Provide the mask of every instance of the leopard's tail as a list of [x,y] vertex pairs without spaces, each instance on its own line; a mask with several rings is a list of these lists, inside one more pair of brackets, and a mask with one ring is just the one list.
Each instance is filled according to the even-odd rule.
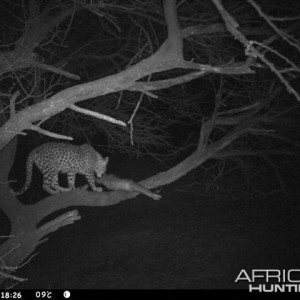
[[24,187],[20,190],[16,192],[12,190],[11,191],[13,194],[17,196],[22,194],[29,188],[32,178],[32,171],[33,165],[35,158],[36,153],[35,148],[29,155],[27,160],[26,169],[26,179]]

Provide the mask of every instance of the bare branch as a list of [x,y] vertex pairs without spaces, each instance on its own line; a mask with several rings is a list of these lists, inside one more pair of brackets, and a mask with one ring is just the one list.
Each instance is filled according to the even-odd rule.
[[50,132],[41,128],[40,127],[35,125],[32,125],[28,128],[34,131],[36,131],[40,133],[48,136],[54,138],[68,140],[73,140],[73,138],[71,137],[66,136]]
[[12,96],[10,100],[10,115],[12,118],[15,114],[15,102],[17,98],[20,94],[20,92],[18,91],[16,92],[12,95]]
[[77,112],[83,113],[83,114],[92,116],[102,120],[104,120],[111,123],[116,124],[123,126],[128,126],[123,121],[117,120],[113,118],[106,115],[95,112],[85,109],[79,107],[75,105],[70,105],[69,108]]
[[[263,18],[276,33],[289,44],[294,47],[300,52],[300,45],[298,41],[293,37],[291,36],[286,32],[278,28],[272,21],[272,19],[274,20],[278,20],[276,17],[275,19],[265,14],[259,6],[252,0],[247,0],[255,9],[259,15]],[[284,21],[288,20],[283,18],[280,19],[279,17],[279,20]],[[298,19],[300,18],[299,16],[295,18]],[[294,19],[293,17],[292,20]]]
[[268,60],[263,53],[261,53],[252,46],[256,43],[254,41],[250,41],[237,29],[239,25],[235,19],[226,11],[220,0],[213,0],[213,2],[219,11],[225,22],[227,29],[231,32],[233,36],[241,42],[245,47],[245,54],[251,57],[256,58],[260,58],[270,69],[279,79],[286,87],[287,91],[295,96],[295,98],[300,102],[300,96],[298,92],[292,87],[288,80],[285,79],[281,73],[276,67],[273,63]]
[[36,66],[41,69],[64,76],[68,78],[76,80],[80,80],[80,78],[79,76],[66,71],[60,69],[53,66],[52,66],[37,62],[35,62],[35,66]]

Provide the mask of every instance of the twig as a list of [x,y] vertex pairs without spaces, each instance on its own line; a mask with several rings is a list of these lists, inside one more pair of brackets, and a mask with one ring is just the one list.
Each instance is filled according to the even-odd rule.
[[129,122],[128,120],[128,124],[130,124],[130,137],[131,145],[135,144],[134,143],[133,138],[133,120],[139,108],[143,98],[144,93],[143,95],[143,92],[140,96],[140,98],[131,116]]
[[239,108],[236,108],[222,112],[220,112],[216,115],[218,116],[221,116],[230,114],[234,114],[247,110],[254,108],[260,105],[260,103],[259,102],[255,102],[255,103],[248,106],[243,107]]
[[22,282],[28,280],[25,278],[23,278],[12,275],[4,272],[0,271],[0,278],[1,276],[3,277],[17,281]]
[[[131,145],[133,145],[134,144],[133,139],[133,120],[139,108],[143,98],[144,94],[144,93],[151,97],[157,98],[159,97],[151,93],[145,91],[146,84],[145,86],[143,82],[143,88],[141,88],[143,91],[140,96],[140,98],[131,116],[129,122],[128,120],[128,124],[130,124],[130,135]],[[150,75],[147,79],[148,84],[151,79],[151,77]]]
[[18,92],[17,90],[12,96],[10,100],[10,117],[13,117],[15,114],[15,103],[16,99],[20,94],[19,90]]
[[35,62],[35,65],[39,68],[54,73],[65,76],[65,77],[70,78],[76,80],[80,80],[80,78],[79,76],[66,71],[60,69],[50,65],[48,65],[41,63]]

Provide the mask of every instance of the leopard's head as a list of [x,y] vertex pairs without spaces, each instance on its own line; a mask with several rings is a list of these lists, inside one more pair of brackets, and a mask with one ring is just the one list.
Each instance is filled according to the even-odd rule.
[[97,162],[94,169],[96,176],[96,177],[100,178],[102,175],[103,174],[106,172],[106,168],[109,161],[109,157],[102,158],[99,154],[99,156]]

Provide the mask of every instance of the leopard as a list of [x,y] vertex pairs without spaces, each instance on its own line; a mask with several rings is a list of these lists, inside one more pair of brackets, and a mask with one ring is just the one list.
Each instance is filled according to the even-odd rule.
[[[95,177],[100,178],[106,171],[107,165],[109,161],[109,157],[104,158],[89,144],[76,145],[64,143],[49,142],[41,145],[33,149],[28,156],[26,166],[26,178],[24,186],[18,191],[12,191],[13,194],[17,196],[23,194],[30,186],[32,179],[32,174],[33,164],[35,164],[41,172],[43,176],[43,189],[50,194],[54,194],[62,192],[68,192],[75,189],[75,180],[76,174],[80,174],[84,175],[93,191],[101,192],[104,190],[100,187],[97,187],[95,183]],[[59,186],[58,177],[59,173],[67,174],[67,179],[68,187],[63,187]]]

